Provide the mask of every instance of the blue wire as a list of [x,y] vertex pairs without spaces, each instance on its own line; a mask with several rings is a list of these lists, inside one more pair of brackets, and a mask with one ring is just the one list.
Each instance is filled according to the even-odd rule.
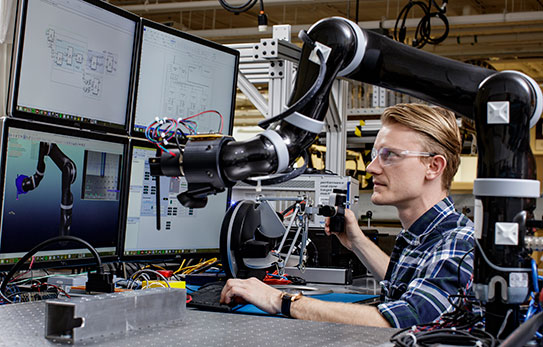
[[[189,294],[194,292],[198,290],[199,286],[190,285],[186,285],[187,292],[189,293]],[[189,291],[191,292],[188,292]]]
[[536,305],[535,295],[539,295],[539,288],[538,281],[541,276],[538,275],[537,263],[533,258],[531,261],[532,274],[533,288],[533,292],[536,294],[533,294],[525,317],[525,321],[529,320],[534,314],[540,312],[541,310],[541,306],[538,300]]
[[537,264],[535,260],[533,258],[531,261],[532,272],[532,276],[534,291],[538,293],[539,293],[538,278],[539,277],[538,274]]
[[534,299],[532,298],[530,301],[530,303],[527,312],[525,316],[525,321],[527,321],[532,317],[536,310],[535,307],[534,303]]

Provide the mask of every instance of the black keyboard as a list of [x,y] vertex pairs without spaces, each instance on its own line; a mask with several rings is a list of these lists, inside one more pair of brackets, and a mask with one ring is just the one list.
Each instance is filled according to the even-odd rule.
[[220,304],[220,298],[221,292],[226,282],[212,282],[202,286],[196,291],[190,294],[193,299],[187,303],[187,306],[209,311],[230,312],[231,310],[231,306],[223,304]]

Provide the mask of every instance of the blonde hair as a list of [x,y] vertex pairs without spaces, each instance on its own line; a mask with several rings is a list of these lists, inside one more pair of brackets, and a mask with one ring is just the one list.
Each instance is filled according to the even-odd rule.
[[462,144],[459,130],[454,113],[441,107],[422,105],[424,104],[399,104],[386,108],[381,117],[382,124],[399,123],[417,132],[421,135],[421,142],[424,151],[443,155],[446,159],[447,163],[442,176],[442,186],[444,190],[449,191],[453,179],[458,169]]

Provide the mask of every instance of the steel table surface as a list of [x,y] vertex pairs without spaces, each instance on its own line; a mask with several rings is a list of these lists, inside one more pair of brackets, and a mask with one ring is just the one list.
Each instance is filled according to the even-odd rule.
[[[286,346],[376,346],[388,343],[390,336],[397,330],[389,328],[373,328],[331,323],[305,321],[276,317],[228,313],[210,312],[188,309],[182,319],[156,325],[122,334],[106,336],[80,342],[75,345],[96,346],[146,346],[267,346],[271,345]],[[0,346],[43,346],[58,345],[44,338],[45,324],[45,302],[33,302],[0,306]]]

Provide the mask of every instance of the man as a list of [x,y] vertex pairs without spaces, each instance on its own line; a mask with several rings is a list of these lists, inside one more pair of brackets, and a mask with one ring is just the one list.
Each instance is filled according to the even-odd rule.
[[[377,205],[390,205],[396,207],[403,229],[397,238],[393,252],[390,258],[364,235],[353,212],[345,210],[345,232],[334,233],[345,247],[353,251],[382,285],[382,303],[376,307],[354,304],[325,302],[307,297],[284,298],[282,292],[265,284],[254,278],[245,280],[232,279],[227,282],[221,295],[221,302],[229,303],[238,297],[272,314],[281,313],[300,319],[384,327],[403,327],[435,321],[443,313],[452,309],[447,297],[468,286],[473,270],[473,255],[471,251],[474,245],[473,224],[463,215],[455,212],[453,202],[448,196],[451,183],[459,165],[461,145],[461,139],[454,114],[441,108],[415,104],[401,104],[386,109],[381,118],[382,126],[377,136],[372,153],[372,161],[366,170],[373,175],[374,190],[370,200]],[[325,232],[331,234],[327,224]]]

